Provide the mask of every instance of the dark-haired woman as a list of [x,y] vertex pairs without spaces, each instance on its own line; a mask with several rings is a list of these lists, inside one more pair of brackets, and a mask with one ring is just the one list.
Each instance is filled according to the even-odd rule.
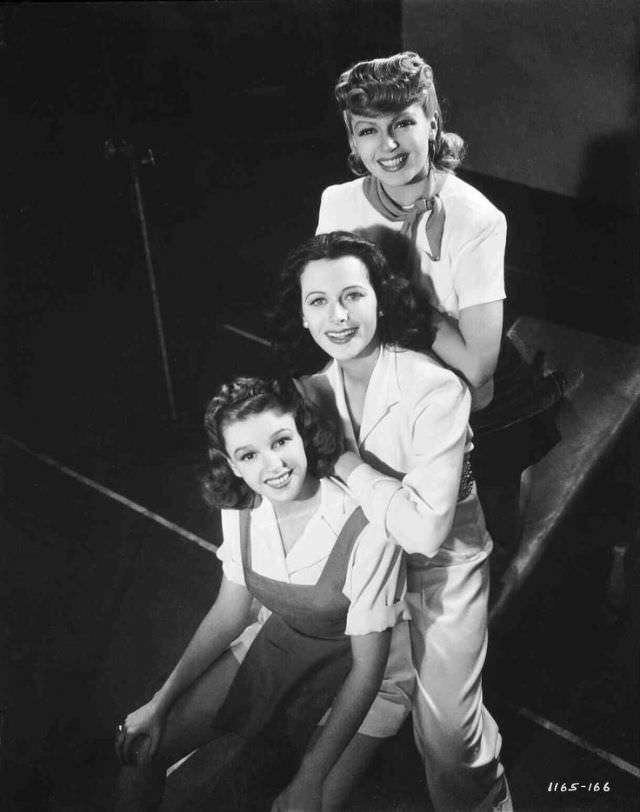
[[380,250],[373,243],[347,232],[321,233],[292,252],[284,266],[278,288],[278,305],[273,321],[278,346],[298,373],[301,369],[291,351],[305,355],[310,345],[316,344],[331,359],[325,369],[300,381],[308,398],[328,412],[338,412],[347,447],[334,468],[363,509],[368,520],[408,553],[408,601],[411,613],[410,631],[416,682],[412,712],[416,742],[422,754],[432,803],[437,812],[470,812],[474,810],[510,810],[510,797],[500,757],[501,738],[496,724],[483,705],[481,677],[487,642],[488,557],[492,547],[468,467],[470,393],[464,382],[428,352],[434,335],[428,311],[408,280],[393,274]]
[[[222,509],[223,544],[218,553],[224,568],[219,595],[166,682],[149,702],[127,716],[117,736],[117,750],[123,765],[119,785],[119,810],[155,810],[161,801],[166,770],[173,763],[214,737],[214,731],[231,731],[252,740],[276,717],[284,716],[300,761],[296,774],[275,802],[274,810],[339,810],[382,739],[394,734],[408,715],[413,684],[404,596],[405,576],[401,550],[369,523],[344,489],[327,478],[341,449],[338,432],[305,403],[293,384],[253,378],[240,378],[221,388],[208,407],[205,420],[209,441],[210,471],[205,484],[210,503]],[[388,658],[392,661],[396,682],[380,688]],[[253,597],[262,605],[259,620],[251,624],[249,613]],[[392,627],[395,643],[389,657]]]
[[361,62],[340,74],[334,92],[344,121],[350,150],[347,162],[358,179],[327,188],[322,195],[317,233],[345,230],[359,232],[379,245],[396,271],[407,275],[427,293],[437,314],[437,332],[432,349],[445,364],[463,374],[472,391],[472,425],[475,434],[472,464],[488,526],[502,560],[514,552],[520,537],[520,481],[522,472],[547,452],[560,438],[550,418],[539,416],[562,396],[563,378],[558,374],[544,378],[525,365],[511,343],[503,338],[504,262],[506,223],[504,215],[480,192],[454,174],[464,156],[464,143],[460,136],[445,131],[431,67],[413,51]]

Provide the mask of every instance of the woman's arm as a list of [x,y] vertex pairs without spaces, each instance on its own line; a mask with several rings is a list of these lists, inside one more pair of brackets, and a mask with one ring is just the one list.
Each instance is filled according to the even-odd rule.
[[[442,315],[433,348],[445,363],[462,373],[472,388],[476,390],[486,386],[493,376],[498,357],[502,333],[504,286],[504,262],[507,228],[505,216],[493,208],[471,206],[466,212],[465,237],[462,243],[455,241],[451,245],[453,282],[459,314],[458,323]],[[484,405],[490,401],[491,392]]]
[[223,576],[219,594],[214,604],[200,624],[175,668],[154,697],[155,702],[159,707],[167,709],[184,690],[213,662],[227,649],[230,644],[247,626],[252,597],[245,586],[232,582]]
[[[452,374],[447,382],[428,392],[412,407],[405,430],[411,435],[403,440],[411,445],[409,457],[411,467],[401,480],[382,473],[364,462],[353,452],[345,452],[336,463],[336,474],[345,481],[371,523],[380,528],[407,552],[434,556],[450,531],[456,507],[468,429],[470,398],[465,386]],[[401,443],[401,438],[389,437],[389,443]],[[384,438],[384,421],[378,428]],[[371,449],[385,459],[379,449]]]
[[274,808],[277,812],[305,810],[309,812],[321,809],[323,783],[344,750],[358,730],[378,692],[384,673],[389,651],[391,630],[351,636],[353,665],[334,702],[328,720],[315,741],[305,755],[298,771],[292,782],[275,802]]
[[470,385],[475,390],[481,390],[491,381],[497,362],[501,343],[503,314],[503,301],[497,301],[466,307],[460,311],[458,323],[442,314],[437,315],[437,332],[432,350],[449,366],[461,372]]
[[175,701],[228,647],[247,625],[252,597],[247,588],[224,577],[216,601],[200,624],[177,664],[163,685],[149,702],[127,716],[122,733],[117,743],[117,750],[122,763],[131,763],[135,739],[146,734],[150,740],[141,763],[149,761],[153,756],[159,743],[167,713]]

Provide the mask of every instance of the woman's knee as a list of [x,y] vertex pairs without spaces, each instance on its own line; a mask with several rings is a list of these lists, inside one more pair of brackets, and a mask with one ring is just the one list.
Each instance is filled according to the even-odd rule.
[[149,764],[142,766],[135,766],[123,765],[120,770],[116,782],[114,804],[114,812],[152,812],[157,809],[162,801],[166,779],[166,767],[159,762],[154,761]]

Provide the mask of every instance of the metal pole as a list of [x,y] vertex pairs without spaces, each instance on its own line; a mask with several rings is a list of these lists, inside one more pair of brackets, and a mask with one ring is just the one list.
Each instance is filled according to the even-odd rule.
[[140,223],[146,263],[156,325],[161,356],[162,361],[171,417],[173,421],[177,420],[173,387],[168,360],[161,312],[152,257],[150,247],[146,220],[136,159],[135,155],[129,155],[137,206]]

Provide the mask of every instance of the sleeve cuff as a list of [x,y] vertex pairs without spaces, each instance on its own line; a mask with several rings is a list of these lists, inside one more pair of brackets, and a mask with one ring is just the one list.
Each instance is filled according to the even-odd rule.
[[229,580],[239,585],[245,586],[244,571],[241,563],[235,561],[229,558],[225,549],[224,543],[218,550],[216,554],[221,563],[224,576]]
[[392,627],[401,621],[410,619],[410,613],[404,599],[389,606],[378,606],[369,610],[348,612],[345,632],[348,636],[368,634],[374,632],[380,632]]
[[379,473],[365,463],[361,463],[350,475],[347,480],[347,486],[361,506],[368,520],[373,523],[386,529],[386,515],[389,504],[396,493],[402,489],[402,482]]

